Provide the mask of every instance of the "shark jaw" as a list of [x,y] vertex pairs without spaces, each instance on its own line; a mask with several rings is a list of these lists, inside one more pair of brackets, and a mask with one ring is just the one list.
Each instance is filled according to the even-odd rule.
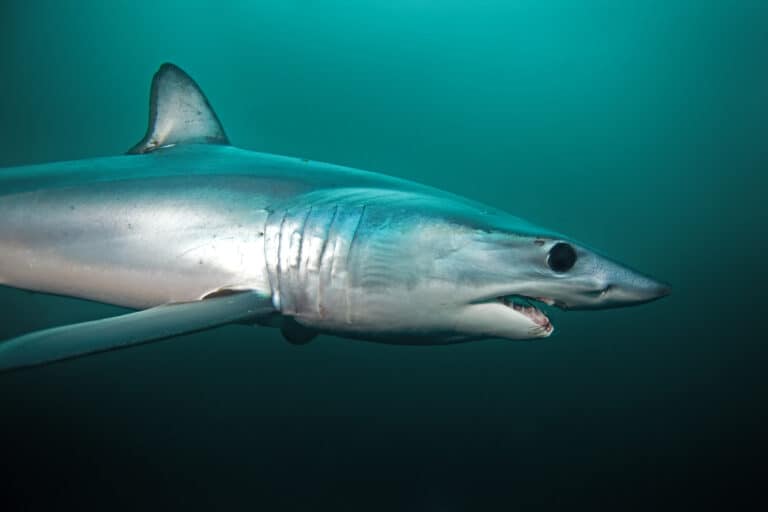
[[464,332],[478,334],[482,337],[499,338],[518,340],[547,338],[554,332],[554,328],[548,317],[541,309],[547,305],[557,305],[554,300],[547,298],[530,297],[518,294],[500,295],[471,302],[462,308],[459,318],[460,329]]
[[540,302],[551,306],[555,304],[554,300],[546,298],[532,298],[520,295],[509,295],[495,299],[508,308],[519,314],[524,316],[536,325],[541,328],[542,333],[548,336],[552,333],[554,329],[549,319],[542,310],[535,306],[532,302]]

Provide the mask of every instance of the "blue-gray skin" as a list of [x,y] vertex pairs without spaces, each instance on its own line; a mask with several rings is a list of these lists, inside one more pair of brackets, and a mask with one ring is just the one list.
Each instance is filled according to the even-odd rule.
[[402,344],[441,344],[488,338],[526,339],[550,336],[554,327],[533,301],[565,308],[603,308],[643,303],[669,294],[669,287],[606,258],[572,240],[484,205],[433,188],[379,174],[299,159],[252,152],[230,146],[217,117],[196,84],[179,68],[165,63],[153,79],[150,122],[146,137],[127,155],[4,169],[0,170],[0,284],[36,291],[72,296],[149,311],[37,332],[0,344],[0,370],[34,365],[166,338],[233,322],[281,327],[287,340],[302,344],[319,332],[352,338]]

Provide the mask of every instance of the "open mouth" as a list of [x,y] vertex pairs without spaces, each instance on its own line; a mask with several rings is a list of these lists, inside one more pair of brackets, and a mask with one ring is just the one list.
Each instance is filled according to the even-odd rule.
[[553,306],[556,301],[546,298],[533,298],[520,295],[510,295],[497,298],[499,302],[530,319],[533,323],[537,325],[546,333],[552,333],[553,327],[549,319],[534,303],[544,304],[548,306]]

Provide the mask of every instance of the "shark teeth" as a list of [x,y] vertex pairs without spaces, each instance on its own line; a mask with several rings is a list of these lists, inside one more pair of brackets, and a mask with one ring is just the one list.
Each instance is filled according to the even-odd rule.
[[[524,315],[537,325],[541,327],[546,331],[552,330],[552,326],[548,317],[539,309],[534,306],[530,303],[531,298],[517,295],[499,297],[500,302]],[[551,306],[555,303],[553,299],[539,298],[534,299]]]

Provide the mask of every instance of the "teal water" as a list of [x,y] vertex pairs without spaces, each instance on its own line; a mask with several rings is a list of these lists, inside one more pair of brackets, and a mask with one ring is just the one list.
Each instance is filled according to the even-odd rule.
[[[244,2],[48,1],[0,2],[0,167],[123,153],[145,133],[149,80],[162,61],[176,62],[201,83],[235,145],[385,172],[467,195],[569,235],[673,285],[674,293],[663,301],[623,310],[554,313],[555,337],[537,342],[496,341],[428,348],[387,346],[323,337],[304,347],[290,346],[273,330],[236,327],[0,377],[1,499],[34,507],[50,503],[133,509],[246,509],[485,510],[631,507],[680,508],[721,498],[746,499],[762,482],[756,465],[765,454],[766,384],[763,334],[767,207],[768,5],[763,2],[655,1],[375,2]],[[7,289],[0,289],[0,340],[31,330],[119,313],[119,308]]]

